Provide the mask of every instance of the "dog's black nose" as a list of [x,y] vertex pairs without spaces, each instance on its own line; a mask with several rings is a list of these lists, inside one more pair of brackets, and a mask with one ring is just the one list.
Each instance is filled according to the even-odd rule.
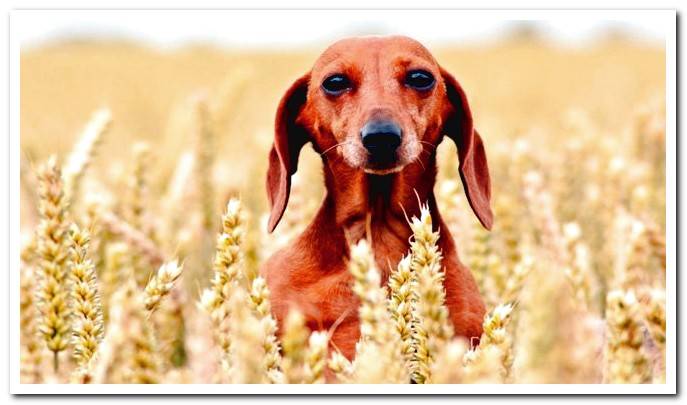
[[402,130],[395,122],[386,120],[371,120],[362,127],[361,132],[361,137],[363,145],[368,151],[372,158],[385,160],[393,157],[396,150],[401,145]]

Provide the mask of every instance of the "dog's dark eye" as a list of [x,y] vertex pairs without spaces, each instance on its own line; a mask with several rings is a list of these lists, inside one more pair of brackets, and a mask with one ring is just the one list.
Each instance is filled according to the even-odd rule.
[[428,90],[432,88],[435,82],[435,80],[432,74],[426,71],[422,70],[412,70],[407,73],[405,79],[405,84],[410,87],[417,90],[424,91]]
[[351,87],[351,83],[347,76],[340,74],[335,74],[328,77],[322,82],[322,87],[325,92],[330,95],[337,96],[352,88]]

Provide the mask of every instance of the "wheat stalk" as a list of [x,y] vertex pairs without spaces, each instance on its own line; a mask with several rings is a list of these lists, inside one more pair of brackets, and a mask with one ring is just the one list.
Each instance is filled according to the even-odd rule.
[[89,233],[75,225],[70,228],[70,246],[71,252],[70,275],[73,286],[71,293],[72,309],[75,319],[73,323],[73,335],[74,355],[78,369],[86,369],[89,362],[95,353],[104,333],[103,314],[94,266],[91,260],[87,257],[90,238]]
[[664,276],[666,271],[666,245],[665,234],[662,234],[656,225],[652,225],[647,229],[649,241],[653,255],[654,255],[659,259],[662,271],[663,271]]
[[155,334],[157,338],[160,354],[160,358],[164,360],[162,366],[165,372],[168,373],[174,371],[170,368],[178,368],[186,365],[188,353],[187,349],[188,329],[186,314],[184,310],[189,301],[183,288],[174,288],[170,290],[168,299],[162,301],[158,308],[152,315]]
[[466,380],[471,382],[486,381],[497,382],[508,381],[513,361],[512,344],[511,338],[506,328],[507,324],[511,317],[513,307],[510,303],[498,306],[485,316],[483,324],[483,333],[478,347],[466,353],[465,357],[466,369]]
[[132,383],[144,384],[159,383],[160,381],[161,364],[156,340],[151,325],[146,324],[146,319],[141,304],[142,298],[137,294],[135,306],[135,312],[131,315],[136,318],[136,327],[131,329],[126,334],[133,341],[126,353],[129,353],[131,365],[129,378]]
[[40,323],[39,330],[49,350],[53,352],[55,372],[59,366],[59,353],[66,349],[69,341],[71,313],[68,304],[69,287],[67,277],[67,266],[68,254],[66,230],[66,213],[67,205],[63,192],[61,173],[55,158],[53,157],[38,171],[38,177],[40,188],[40,204],[39,208],[41,219],[38,230],[38,245],[37,250],[41,259],[38,267],[39,281],[37,296],[37,300],[40,313]]
[[306,348],[308,343],[309,333],[305,326],[305,320],[302,314],[295,310],[290,310],[287,316],[284,325],[284,332],[281,339],[283,351],[282,369],[284,373],[284,379],[286,383],[303,383],[305,380],[305,368]]
[[[103,224],[109,232],[120,237],[125,241],[133,248],[137,251],[142,253],[147,261],[152,266],[160,266],[165,260],[165,256],[155,242],[150,239],[142,232],[123,220],[112,212],[103,212],[101,218]],[[136,255],[131,253],[132,257]]]
[[241,277],[241,270],[243,255],[241,248],[245,233],[243,225],[244,217],[241,206],[240,201],[235,198],[228,202],[225,214],[222,217],[222,233],[218,236],[215,256],[213,264],[214,274],[211,287],[203,292],[201,299],[201,306],[209,315],[213,323],[216,340],[223,352],[223,368],[228,371],[231,367],[230,358],[230,340],[228,334],[230,310],[228,306],[229,299],[234,291],[238,288]]
[[658,355],[654,376],[654,382],[661,383],[665,383],[666,340],[666,306],[665,290],[656,288],[653,288],[643,294],[642,305],[642,312],[646,326],[651,337],[651,340],[657,349]]
[[[148,178],[150,154],[150,147],[147,143],[141,142],[136,142],[132,148],[132,153],[133,167],[130,176],[127,180],[127,197],[123,209],[124,218],[129,225],[135,230],[139,231],[144,237],[153,241],[155,240],[151,225],[148,221],[148,214],[146,211],[147,206],[149,181]],[[131,252],[133,253],[131,261],[138,286],[144,287],[150,276],[155,266],[148,262],[145,257],[140,254],[142,250],[138,249]]]
[[348,268],[354,279],[353,290],[360,300],[359,316],[360,322],[361,338],[353,367],[353,377],[355,381],[371,383],[396,383],[409,381],[409,377],[405,372],[405,362],[401,350],[401,340],[389,313],[387,309],[387,293],[386,288],[381,286],[381,277],[379,272],[376,268],[373,255],[368,244],[365,240],[361,240],[351,248],[350,260]]
[[260,321],[250,309],[248,305],[249,298],[246,292],[241,288],[236,288],[232,292],[228,305],[231,316],[231,325],[229,329],[229,338],[231,342],[230,353],[231,358],[229,374],[231,383],[267,383],[268,369],[266,368],[265,331]]
[[325,383],[324,374],[326,368],[327,360],[328,334],[323,331],[315,331],[310,335],[308,345],[304,355],[305,364],[304,371],[304,382],[310,384]]
[[[109,308],[111,298],[116,290],[120,288],[128,278],[134,274],[130,264],[129,245],[123,242],[114,242],[106,245],[105,249],[103,268],[101,273],[103,302],[106,308]],[[108,310],[105,314],[107,318]]]
[[43,380],[42,362],[42,355],[44,346],[41,341],[38,327],[39,317],[39,313],[36,309],[36,305],[34,293],[37,286],[35,270],[32,266],[26,265],[22,268],[20,276],[20,316],[21,342],[22,350],[20,356],[21,372],[21,381],[28,383],[39,383]]
[[281,362],[280,347],[279,342],[276,336],[277,330],[277,323],[271,313],[269,298],[269,291],[265,279],[259,276],[253,280],[250,293],[250,299],[251,305],[258,317],[263,330],[264,339],[263,344],[263,348],[265,352],[265,362],[264,367],[267,371],[270,382],[274,383],[278,383],[282,382],[284,378],[279,366]]
[[472,236],[470,239],[467,253],[468,263],[477,284],[482,295],[489,304],[497,300],[498,292],[494,290],[494,285],[490,280],[489,258],[495,257],[492,252],[491,245],[491,235],[478,223],[473,222],[470,227]]
[[650,381],[651,373],[648,364],[648,360],[643,348],[644,336],[640,321],[640,309],[634,293],[614,290],[607,293],[606,310],[606,317],[608,334],[606,348],[606,370],[605,381],[611,383],[645,383]]
[[215,190],[213,180],[213,171],[216,155],[216,141],[207,100],[204,95],[198,95],[194,101],[193,111],[194,117],[194,134],[196,159],[194,168],[196,177],[199,181],[198,190],[198,201],[200,212],[202,216],[200,242],[199,246],[202,257],[209,257],[212,253],[212,240],[216,222]]
[[148,312],[145,307],[143,299],[143,294],[139,291],[133,278],[129,277],[122,286],[114,295],[112,301],[111,318],[108,325],[106,338],[101,345],[103,354],[99,351],[96,355],[100,357],[94,375],[94,382],[101,383],[128,383],[147,384],[160,382],[161,363],[154,333],[148,318]]
[[511,272],[505,283],[502,295],[502,300],[505,302],[516,302],[526,281],[534,266],[534,256],[527,251],[526,251],[519,256],[519,261],[515,263]]
[[162,299],[170,293],[177,279],[182,275],[183,265],[179,265],[176,260],[163,264],[158,271],[150,280],[146,286],[144,292],[145,294],[144,303],[147,310],[152,312],[158,308]]
[[351,382],[352,376],[354,370],[353,365],[344,355],[337,351],[334,351],[330,357],[327,363],[328,368],[333,372],[337,382],[343,383],[347,383]]
[[589,255],[589,250],[585,244],[581,242],[581,229],[577,223],[568,223],[563,226],[564,241],[570,261],[570,264],[566,266],[564,270],[570,281],[573,287],[576,299],[579,305],[586,310],[591,306],[592,295],[591,265]]
[[401,340],[401,352],[405,359],[407,368],[411,367],[414,351],[416,350],[413,338],[413,327],[416,320],[413,316],[414,298],[414,285],[416,282],[415,276],[411,269],[411,256],[406,254],[399,262],[395,271],[391,273],[388,283],[390,294],[388,302],[389,311],[395,323],[396,329]]
[[445,305],[444,274],[441,268],[441,253],[436,245],[440,234],[433,231],[431,215],[427,206],[422,206],[420,218],[413,217],[410,224],[413,235],[411,246],[412,259],[411,268],[416,273],[417,281],[415,292],[416,298],[415,305],[413,309],[417,321],[414,325],[413,338],[416,348],[412,364],[412,377],[418,384],[430,380],[430,365],[441,348],[453,335],[453,329],[448,319],[448,311]]
[[430,368],[432,379],[432,383],[437,384],[455,384],[462,383],[465,371],[462,365],[463,359],[470,345],[463,339],[453,339],[443,346],[437,356],[435,361]]
[[80,181],[94,156],[97,148],[102,138],[109,128],[111,121],[111,112],[107,109],[102,109],[95,112],[86,126],[65,163],[62,170],[64,181],[65,198],[69,201],[75,201],[78,196],[80,185]]

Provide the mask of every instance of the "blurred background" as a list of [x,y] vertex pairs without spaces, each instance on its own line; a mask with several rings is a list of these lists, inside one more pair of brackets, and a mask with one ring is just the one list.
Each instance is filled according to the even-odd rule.
[[[111,134],[103,141],[110,167],[127,160],[132,140],[153,140],[158,161],[150,168],[159,176],[167,175],[177,162],[173,158],[186,144],[190,128],[184,126],[186,106],[195,95],[204,94],[213,105],[220,165],[231,163],[234,170],[246,171],[263,162],[271,140],[273,116],[280,96],[293,80],[308,69],[318,54],[330,43],[347,35],[404,34],[422,41],[433,51],[440,62],[459,79],[469,96],[480,128],[487,140],[514,135],[559,124],[572,109],[582,110],[608,129],[617,129],[639,101],[662,97],[664,90],[664,43],[667,26],[651,15],[614,20],[596,20],[583,13],[558,13],[543,20],[512,20],[507,12],[421,11],[347,10],[331,11],[299,10],[259,11],[158,11],[116,11],[34,11],[16,15],[16,32],[21,44],[21,142],[23,156],[32,161],[44,159],[50,153],[66,154],[95,108],[108,107],[115,118]],[[253,176],[228,180],[227,187],[242,188],[255,180]]]
[[[496,213],[496,229],[487,236],[476,225],[460,189],[454,145],[444,142],[439,149],[439,200],[455,236],[462,259],[471,265],[490,308],[518,293],[523,317],[516,325],[539,323],[542,336],[516,332],[516,348],[529,355],[515,356],[519,382],[600,382],[601,349],[587,341],[589,351],[568,349],[586,339],[575,332],[581,319],[604,319],[606,292],[620,286],[630,289],[637,280],[661,291],[666,277],[648,236],[665,235],[665,42],[668,26],[652,13],[597,20],[591,13],[562,12],[540,19],[521,19],[506,12],[420,11],[196,11],[18,12],[11,21],[20,39],[22,194],[21,217],[23,233],[29,234],[38,222],[34,167],[52,155],[65,160],[95,110],[109,108],[113,120],[82,183],[79,204],[86,206],[95,199],[126,220],[131,184],[145,184],[141,225],[166,254],[187,257],[186,284],[191,295],[207,283],[218,220],[229,196],[240,196],[250,216],[248,255],[253,272],[270,252],[283,245],[309,222],[323,195],[319,157],[305,147],[286,216],[275,235],[263,235],[266,206],[264,179],[277,102],[293,80],[308,70],[319,53],[330,43],[347,35],[404,34],[422,41],[465,88],[490,161]],[[529,284],[507,284],[524,256],[535,262]],[[632,220],[644,224],[646,239],[630,239]],[[585,302],[582,315],[567,311],[566,299]],[[595,355],[600,362],[583,366],[586,357]],[[563,264],[561,250],[570,249]],[[632,270],[636,277],[620,277]],[[574,250],[580,242],[586,250]]]

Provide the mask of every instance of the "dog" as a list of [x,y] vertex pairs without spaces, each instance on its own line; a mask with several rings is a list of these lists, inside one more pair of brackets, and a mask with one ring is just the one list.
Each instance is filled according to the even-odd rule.
[[446,135],[456,143],[459,160],[459,172],[469,204],[483,226],[489,230],[493,222],[489,171],[483,142],[475,129],[467,97],[456,79],[441,67],[425,47],[409,37],[351,37],[334,43],[321,54],[310,71],[295,81],[281,99],[276,116],[274,142],[270,151],[266,186],[271,209],[267,231],[274,231],[288,205],[292,175],[296,172],[301,149],[309,142],[323,161],[326,196],[313,221],[291,244],[272,255],[259,270],[270,288],[273,314],[281,328],[290,309],[299,309],[311,330],[330,330],[330,346],[351,360],[355,354],[355,345],[359,338],[358,300],[352,290],[353,279],[347,268],[350,246],[364,238],[370,242],[383,282],[408,250],[411,233],[407,218],[420,213],[420,201],[427,202],[435,229],[439,230],[445,277],[446,304],[456,335],[463,336],[474,344],[481,335],[485,307],[472,274],[459,260],[453,239],[439,213],[433,191],[436,177],[436,147]]

